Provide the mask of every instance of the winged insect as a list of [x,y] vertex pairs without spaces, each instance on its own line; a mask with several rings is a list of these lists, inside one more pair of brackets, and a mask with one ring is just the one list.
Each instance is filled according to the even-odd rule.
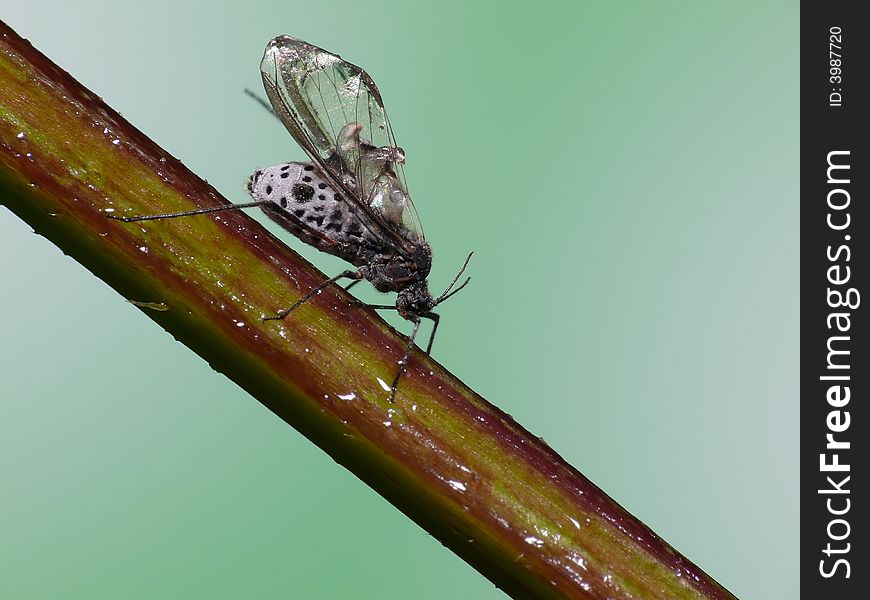
[[345,260],[354,266],[323,282],[288,307],[265,319],[283,319],[329,285],[341,279],[352,279],[351,286],[365,278],[380,292],[397,292],[395,305],[366,305],[379,310],[394,310],[413,325],[391,386],[389,400],[394,401],[400,378],[407,366],[422,319],[434,322],[426,350],[430,354],[440,316],[432,310],[464,287],[471,278],[456,286],[470,259],[471,253],[447,289],[436,298],[430,293],[427,280],[431,267],[432,253],[407,190],[402,169],[406,157],[403,149],[397,145],[378,89],[366,71],[315,45],[284,35],[269,41],[260,65],[264,89],[274,112],[312,161],[308,162],[289,162],[258,170],[247,181],[253,202],[171,213],[137,216],[108,215],[114,219],[129,222],[175,218],[259,206],[267,216],[307,244]]

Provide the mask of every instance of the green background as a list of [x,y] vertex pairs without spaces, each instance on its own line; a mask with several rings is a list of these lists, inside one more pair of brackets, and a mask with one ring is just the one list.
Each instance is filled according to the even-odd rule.
[[[268,2],[3,2],[0,17],[233,201],[245,201],[244,179],[255,168],[303,156],[282,126],[241,92],[244,87],[260,88],[258,64],[265,42],[284,32],[325,47],[366,68],[382,89],[399,142],[408,153],[408,183],[435,254],[431,286],[443,289],[472,248],[472,285],[447,304],[433,355],[481,394],[513,415],[648,525],[741,598],[797,598],[798,581],[798,24],[798,2],[533,2],[516,9],[506,2],[377,3],[280,0]],[[0,598],[498,598],[493,586],[318,450],[10,213],[0,208],[0,332]],[[283,238],[331,275],[343,267],[283,233]]]

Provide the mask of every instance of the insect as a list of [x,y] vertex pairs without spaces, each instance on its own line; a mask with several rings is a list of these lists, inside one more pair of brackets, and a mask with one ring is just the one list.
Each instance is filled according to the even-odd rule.
[[434,322],[426,350],[430,354],[440,317],[432,310],[467,285],[471,278],[456,286],[471,257],[470,253],[456,277],[442,294],[433,298],[427,283],[433,257],[407,190],[402,169],[405,159],[404,150],[397,145],[378,89],[366,71],[315,45],[284,35],[269,41],[260,65],[263,84],[273,111],[308,155],[312,162],[289,162],[258,170],[250,177],[247,186],[253,202],[173,213],[139,216],[108,215],[116,220],[131,222],[181,217],[259,206],[267,216],[307,244],[348,261],[356,268],[343,271],[314,288],[293,304],[264,320],[282,320],[325,288],[341,279],[353,280],[346,290],[365,278],[380,292],[397,292],[395,305],[364,305],[381,310],[395,310],[413,326],[391,387],[389,401],[394,402],[400,378],[409,361],[422,318]]

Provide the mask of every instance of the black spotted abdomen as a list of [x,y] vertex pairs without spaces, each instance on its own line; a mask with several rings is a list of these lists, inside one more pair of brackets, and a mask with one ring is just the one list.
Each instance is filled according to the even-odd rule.
[[369,249],[379,246],[357,214],[357,208],[329,185],[313,164],[290,162],[255,171],[248,183],[249,192],[254,199],[268,201],[261,206],[267,215],[306,243],[358,266],[368,264]]

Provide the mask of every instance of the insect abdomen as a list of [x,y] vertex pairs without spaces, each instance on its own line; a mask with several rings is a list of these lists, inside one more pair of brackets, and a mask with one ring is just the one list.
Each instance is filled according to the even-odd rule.
[[355,215],[355,208],[330,186],[312,164],[291,162],[259,170],[252,175],[247,186],[254,200],[268,200],[262,206],[267,215],[305,242],[357,265],[366,264],[368,256],[364,250],[376,244],[361,221]]

